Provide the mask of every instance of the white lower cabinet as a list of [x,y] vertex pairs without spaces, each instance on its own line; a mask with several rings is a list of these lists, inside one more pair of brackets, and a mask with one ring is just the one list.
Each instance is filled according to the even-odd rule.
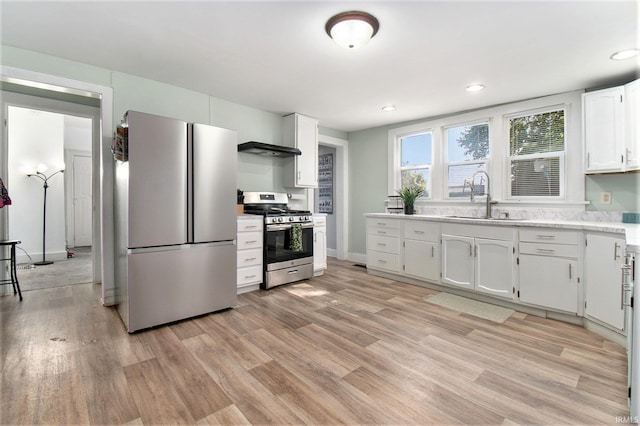
[[237,283],[238,293],[241,293],[258,289],[263,279],[263,220],[261,216],[255,216],[245,215],[243,216],[238,216],[237,227]]
[[476,255],[475,272],[475,289],[481,292],[506,298],[512,298],[514,291],[515,264],[514,247],[513,241],[509,241],[486,239],[476,239],[476,247],[477,251]]
[[622,266],[624,262],[625,248],[625,238],[605,235],[587,234],[585,252],[585,315],[590,318],[622,332],[625,328],[625,301],[626,297],[622,283]]
[[473,289],[474,285],[474,269],[475,259],[473,255],[474,243],[474,238],[470,237],[442,234],[442,282],[464,288]]
[[519,285],[519,296],[520,302],[572,313],[578,313],[579,287],[580,277],[578,244],[581,234],[577,232],[552,229],[537,228],[520,230]]
[[520,258],[520,302],[561,310],[573,313],[577,313],[578,303],[577,260],[548,256],[542,256],[523,254]]
[[376,269],[396,273],[400,273],[400,221],[396,219],[376,219],[367,219],[367,268]]
[[[448,284],[504,298],[513,298],[514,288],[515,267],[514,242],[513,231],[505,228],[493,232],[492,228],[486,227],[477,227],[477,229],[468,229],[465,235],[458,235],[442,234],[442,282]],[[499,236],[499,234],[503,234],[500,239],[486,238],[493,235]]]
[[439,223],[430,222],[415,220],[405,220],[403,228],[403,270],[404,274],[433,282],[440,282],[440,227]]
[[322,275],[327,268],[327,254],[326,223],[326,215],[313,215],[314,233],[314,244],[313,248],[314,260],[314,276]]

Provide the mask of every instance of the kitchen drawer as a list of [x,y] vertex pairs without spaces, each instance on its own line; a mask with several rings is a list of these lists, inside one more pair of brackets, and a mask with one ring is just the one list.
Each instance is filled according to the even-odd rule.
[[578,258],[578,245],[562,244],[555,244],[533,243],[521,242],[519,245],[520,254],[528,254],[559,257]]
[[389,253],[395,254],[399,254],[400,250],[400,242],[399,238],[395,237],[382,236],[374,235],[367,235],[367,250],[372,250]]
[[393,237],[399,237],[401,231],[397,228],[386,228],[372,227],[368,227],[367,230],[367,234],[369,235],[373,235]]
[[573,231],[562,230],[546,228],[526,228],[524,229],[520,229],[519,234],[519,238],[520,242],[535,242],[557,244],[578,244],[580,237],[580,233]]
[[263,231],[263,220],[261,216],[256,218],[246,219],[238,219],[237,224],[237,232],[259,231]]
[[238,250],[237,253],[237,268],[256,265],[262,265],[263,257],[263,251],[260,247],[256,249]]
[[262,283],[263,271],[262,265],[256,265],[258,266],[243,267],[237,269],[237,285],[238,287],[249,284]]
[[387,270],[391,272],[399,272],[400,268],[399,267],[399,255],[395,254],[387,253],[371,250],[367,251],[367,267],[376,269],[380,269]]
[[396,219],[373,218],[369,218],[367,221],[367,227],[386,228],[395,229],[399,229],[400,225],[400,221]]
[[404,238],[432,242],[438,242],[440,237],[440,228],[439,223],[415,220],[407,220],[404,224]]
[[263,243],[263,232],[242,232],[237,234],[237,249],[240,250],[251,248],[261,248]]

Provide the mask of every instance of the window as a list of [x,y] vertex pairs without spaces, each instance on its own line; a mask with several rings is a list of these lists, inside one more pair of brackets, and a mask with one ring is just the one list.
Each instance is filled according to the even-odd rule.
[[400,137],[400,148],[401,166],[400,170],[401,178],[401,187],[416,186],[424,188],[426,192],[423,197],[429,198],[431,191],[431,175],[432,153],[432,134],[429,132]]
[[489,126],[487,122],[478,124],[459,126],[446,129],[446,137],[448,157],[447,174],[447,193],[449,198],[470,197],[471,181],[474,185],[473,191],[477,195],[484,195],[487,191],[484,175],[473,177],[477,171],[486,171],[486,162],[489,155]]
[[559,197],[564,195],[564,189],[562,184],[564,173],[565,138],[565,109],[559,109],[540,113],[508,117],[509,135],[509,159],[508,166],[510,170],[509,193],[511,197]]
[[443,206],[468,206],[471,187],[470,182],[474,176],[473,188],[475,195],[482,196],[487,193],[487,178],[482,170],[490,176],[492,198],[502,205],[541,206],[555,205],[562,209],[585,209],[585,184],[581,134],[582,114],[582,90],[516,102],[409,124],[390,129],[387,134],[387,194],[393,194],[403,185],[420,180],[428,192],[428,200],[423,199],[425,206],[435,212]]

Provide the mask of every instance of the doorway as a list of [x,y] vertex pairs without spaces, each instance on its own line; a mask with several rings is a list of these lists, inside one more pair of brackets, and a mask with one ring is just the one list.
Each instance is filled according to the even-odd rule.
[[[319,137],[319,154],[324,155],[331,155],[332,167],[332,194],[331,201],[332,203],[331,214],[327,214],[327,255],[342,260],[347,259],[348,255],[348,216],[349,212],[348,203],[348,176],[347,172],[348,156],[348,146],[346,140],[320,134]],[[320,212],[319,206],[320,202],[320,195],[317,189],[314,193],[314,212]]]
[[27,291],[95,281],[96,272],[93,267],[92,149],[94,136],[99,134],[100,108],[35,96],[2,91],[3,112],[6,123],[2,150],[4,159],[1,166],[13,203],[3,213],[3,238],[20,240],[17,256],[21,289]]

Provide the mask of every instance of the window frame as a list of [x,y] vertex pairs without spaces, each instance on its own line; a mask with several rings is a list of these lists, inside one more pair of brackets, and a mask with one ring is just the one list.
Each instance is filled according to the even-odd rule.
[[[540,207],[551,207],[561,209],[576,209],[585,210],[586,202],[582,131],[582,98],[583,90],[568,92],[498,105],[467,112],[461,112],[408,124],[399,123],[387,127],[387,180],[388,194],[393,195],[400,184],[398,137],[413,133],[432,132],[433,163],[431,169],[431,198],[416,204],[426,207],[469,206],[469,200],[462,197],[448,198],[448,172],[445,166],[446,135],[444,129],[461,125],[488,121],[490,134],[489,159],[486,170],[490,177],[492,199],[503,206]],[[510,197],[510,171],[506,167],[510,165],[508,123],[505,117],[520,116],[532,112],[553,111],[564,107],[565,115],[565,131],[564,170],[561,183],[565,197]]]
[[[490,176],[491,156],[492,149],[491,144],[492,129],[491,120],[488,118],[474,120],[461,122],[445,126],[442,127],[444,145],[443,146],[443,161],[442,165],[444,174],[443,183],[443,199],[450,201],[459,201],[466,198],[463,197],[451,197],[449,190],[449,167],[453,166],[479,164],[484,164],[484,169]],[[486,124],[488,128],[488,136],[489,140],[488,155],[482,160],[466,160],[454,162],[449,162],[448,154],[449,150],[448,139],[448,130],[459,127],[471,127],[480,124]],[[486,198],[486,195],[481,195],[476,198],[482,200]],[[490,194],[492,188],[488,188]]]
[[400,163],[402,156],[402,139],[405,138],[426,134],[431,134],[431,155],[432,163],[428,164],[411,166],[404,166],[400,165],[399,171],[398,181],[401,186],[396,189],[400,190],[402,183],[402,172],[407,170],[428,169],[429,171],[429,179],[427,180],[426,191],[428,196],[423,195],[418,199],[428,200],[432,198],[432,191],[433,171],[432,169],[434,160],[433,153],[433,133],[430,131],[424,131],[420,132],[414,132],[400,136],[398,138],[398,144],[400,151],[399,153],[400,157]]
[[[504,169],[505,173],[504,198],[510,201],[529,201],[533,202],[550,200],[555,201],[565,200],[567,191],[566,162],[568,143],[567,129],[568,127],[568,116],[567,105],[561,104],[546,107],[527,110],[506,114],[503,117],[505,140],[505,154]],[[563,111],[564,121],[564,150],[558,151],[530,154],[512,156],[510,152],[510,120],[519,117],[550,113],[557,111]],[[542,158],[559,158],[559,196],[534,196],[512,195],[511,174],[511,166],[513,161],[524,161]]]

